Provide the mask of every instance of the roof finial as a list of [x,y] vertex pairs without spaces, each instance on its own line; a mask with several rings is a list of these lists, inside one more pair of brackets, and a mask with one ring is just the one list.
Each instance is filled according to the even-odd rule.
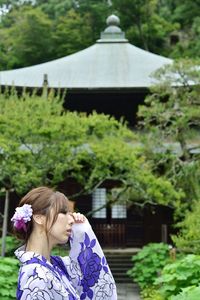
[[120,22],[120,21],[119,17],[113,14],[111,15],[107,18],[106,22],[108,26],[119,26]]
[[44,73],[46,74],[43,74],[43,96],[46,100],[48,97],[48,74]]
[[107,27],[101,34],[101,39],[96,42],[128,42],[125,38],[125,36],[124,31],[123,33],[120,27],[119,28],[120,21],[119,17],[113,14],[107,18],[106,22],[108,26]]

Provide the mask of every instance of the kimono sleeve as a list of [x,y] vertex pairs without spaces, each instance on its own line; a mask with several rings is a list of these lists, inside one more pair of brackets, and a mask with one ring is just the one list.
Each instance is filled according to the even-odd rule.
[[116,300],[117,298],[116,287],[115,282],[101,247],[88,221],[83,222],[85,223],[77,224],[77,223],[72,226],[72,235],[70,240],[71,248],[69,256],[70,265],[68,262],[67,271],[70,276],[72,281],[75,288],[79,293],[81,299],[94,299],[98,300],[103,299],[108,300]]

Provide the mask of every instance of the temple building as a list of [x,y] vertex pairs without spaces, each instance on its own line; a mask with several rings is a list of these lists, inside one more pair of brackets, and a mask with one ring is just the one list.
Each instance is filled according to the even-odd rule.
[[41,88],[44,84],[48,84],[48,87],[58,89],[67,89],[67,103],[66,105],[69,110],[85,111],[89,113],[94,110],[108,114],[113,115],[118,119],[123,115],[130,125],[134,125],[138,104],[142,104],[149,87],[150,87],[154,81],[152,76],[153,72],[167,64],[171,63],[170,59],[143,50],[129,43],[119,26],[120,22],[119,17],[112,15],[107,18],[107,28],[102,32],[99,40],[93,45],[83,50],[68,56],[48,62],[33,66],[19,69],[0,72],[0,86],[9,86],[13,85],[18,87]]

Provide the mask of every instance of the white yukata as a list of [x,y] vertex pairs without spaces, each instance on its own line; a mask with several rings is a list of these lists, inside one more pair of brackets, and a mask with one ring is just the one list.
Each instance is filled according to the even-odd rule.
[[15,254],[22,264],[19,271],[17,294],[17,300],[81,300],[85,299],[100,300],[117,300],[117,296],[116,285],[102,250],[94,233],[89,223],[85,222],[80,224],[73,224],[72,229],[72,234],[70,240],[71,248],[69,256],[64,257],[56,256],[51,256],[51,263],[45,257],[33,252],[25,252],[25,245],[15,251]]

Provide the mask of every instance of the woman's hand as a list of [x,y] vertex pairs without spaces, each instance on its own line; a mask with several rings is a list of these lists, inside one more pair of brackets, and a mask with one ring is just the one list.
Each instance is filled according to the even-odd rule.
[[73,214],[72,212],[72,215],[74,219],[75,223],[84,223],[87,219],[86,218],[83,214],[74,212]]

